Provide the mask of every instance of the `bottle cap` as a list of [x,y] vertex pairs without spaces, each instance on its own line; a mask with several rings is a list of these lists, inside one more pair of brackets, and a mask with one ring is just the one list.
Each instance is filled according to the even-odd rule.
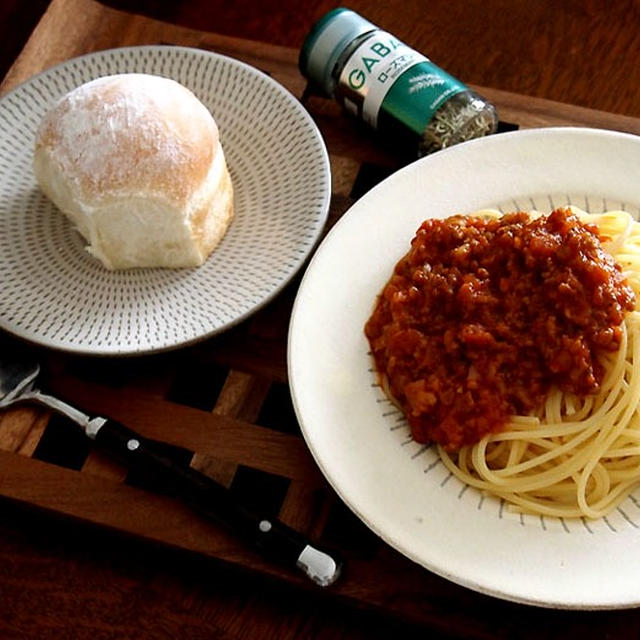
[[312,82],[324,90],[328,95],[332,96],[335,83],[332,72],[339,57],[346,46],[355,38],[377,28],[376,26],[349,9],[337,8],[327,13],[315,23],[303,44],[299,58],[299,67],[302,74]]

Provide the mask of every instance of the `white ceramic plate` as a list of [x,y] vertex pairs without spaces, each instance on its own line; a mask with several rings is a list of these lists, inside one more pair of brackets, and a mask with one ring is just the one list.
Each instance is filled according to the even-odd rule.
[[[289,281],[315,246],[326,220],[331,189],[328,156],[318,128],[296,98],[267,75],[237,60],[200,50],[169,46],[146,46],[103,51],[68,61],[35,76],[0,100],[0,328],[37,343],[69,351],[103,355],[143,353],[177,347],[208,337],[239,322],[271,299]],[[217,121],[235,192],[235,217],[223,241],[201,268],[184,270],[150,269],[110,272],[85,252],[83,239],[37,188],[31,166],[35,131],[45,111],[64,93],[98,76],[129,72],[148,73],[172,78],[191,89],[210,110]]]
[[326,477],[348,506],[375,532],[396,549],[433,572],[472,589],[509,600],[561,608],[613,608],[640,605],[640,490],[606,518],[596,521],[514,516],[501,508],[499,502],[463,485],[445,469],[434,450],[412,442],[406,423],[376,386],[363,329],[377,296],[423,219],[493,207],[511,210],[533,207],[547,212],[554,205],[572,203],[592,211],[622,207],[637,216],[640,209],[640,137],[596,130],[559,128],[502,134],[460,145],[421,160],[401,170],[369,192],[348,211],[320,245],[304,277],[295,304],[289,338],[289,374],[294,403],[307,443]]

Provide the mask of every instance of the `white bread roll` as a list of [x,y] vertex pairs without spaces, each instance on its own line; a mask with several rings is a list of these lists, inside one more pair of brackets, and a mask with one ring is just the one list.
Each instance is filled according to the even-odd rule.
[[109,269],[123,269],[135,267],[193,267],[201,265],[221,240],[233,216],[233,191],[216,124],[206,107],[187,89],[175,81],[145,74],[120,74],[97,79],[80,86],[63,97],[44,118],[37,133],[34,154],[34,173],[43,191],[74,224],[89,243],[87,250]]

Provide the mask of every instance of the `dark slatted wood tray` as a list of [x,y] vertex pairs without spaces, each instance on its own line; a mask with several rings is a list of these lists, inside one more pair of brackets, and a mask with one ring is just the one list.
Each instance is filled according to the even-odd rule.
[[[339,548],[349,560],[346,575],[330,592],[337,598],[468,637],[489,638],[497,634],[533,637],[540,633],[536,610],[495,600],[454,585],[413,564],[379,540],[341,503],[319,472],[301,436],[288,391],[286,361],[286,338],[290,313],[299,280],[299,275],[276,300],[244,323],[221,336],[176,352],[128,359],[101,359],[66,355],[22,344],[18,347],[37,356],[44,363],[43,388],[93,413],[110,416],[163,443],[170,454],[222,482],[242,500],[268,505],[272,513],[314,539]],[[23,407],[0,413],[0,497],[108,530],[246,569],[302,587],[306,581],[266,563],[224,531],[197,516],[96,451],[72,423],[39,408]],[[116,12],[89,0],[55,0],[0,89],[6,91],[39,70],[82,53],[117,46],[164,43],[200,47],[238,58],[269,74],[302,100],[324,134],[330,155],[333,178],[329,228],[355,200],[405,162],[379,144],[366,130],[344,116],[335,104],[310,92],[297,69],[297,51],[198,32]],[[582,125],[640,133],[639,120],[477,87],[499,107],[502,131],[535,126]],[[589,619],[574,618],[571,629],[588,631]],[[15,339],[0,335],[0,350],[15,347]],[[70,27],[65,21],[68,15],[83,16]],[[456,613],[465,610],[463,630]]]

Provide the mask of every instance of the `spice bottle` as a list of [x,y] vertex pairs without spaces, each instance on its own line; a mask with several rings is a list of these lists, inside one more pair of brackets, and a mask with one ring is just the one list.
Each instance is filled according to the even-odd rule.
[[345,109],[371,126],[386,138],[419,157],[464,141],[494,133],[499,121],[493,105],[434,64],[427,58],[351,10],[339,8],[329,12],[314,25],[302,46],[299,61],[300,70],[307,79],[341,104]]

